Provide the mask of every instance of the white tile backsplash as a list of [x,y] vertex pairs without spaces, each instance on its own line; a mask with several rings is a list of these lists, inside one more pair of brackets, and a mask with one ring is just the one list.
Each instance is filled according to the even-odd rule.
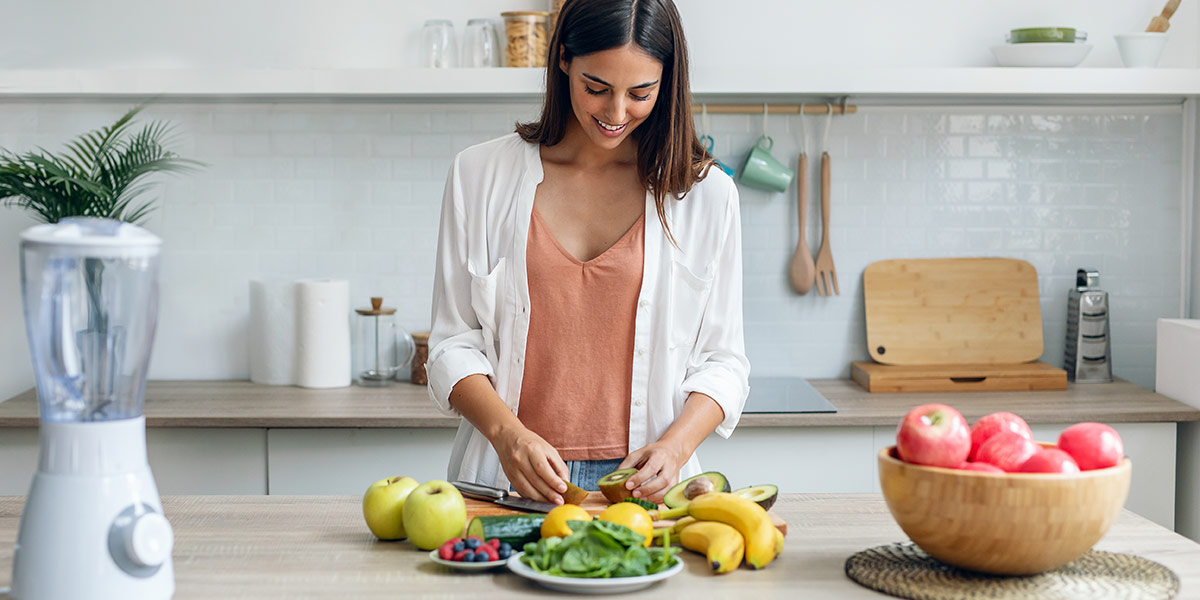
[[[1046,361],[1061,363],[1067,290],[1078,267],[1098,268],[1112,302],[1115,373],[1143,385],[1153,385],[1155,319],[1180,316],[1180,261],[1185,249],[1180,226],[1182,114],[1178,107],[951,107],[943,108],[863,107],[858,114],[833,118],[828,139],[833,174],[831,240],[842,295],[835,297],[797,296],[788,287],[786,270],[797,239],[795,188],[779,195],[742,188],[747,345],[755,375],[848,376],[848,362],[866,357],[861,275],[866,265],[882,259],[957,256],[1006,256],[1029,260],[1040,272]],[[434,255],[444,177],[456,150],[511,131],[514,122],[537,114],[535,104],[462,105],[312,104],[164,104],[152,105],[143,115],[178,123],[181,153],[209,164],[200,173],[164,178],[158,209],[147,225],[165,238],[161,326],[152,363],[152,378],[246,377],[247,280],[256,277],[342,277],[350,280],[354,306],[365,305],[370,295],[383,295],[409,330],[428,328]],[[126,108],[121,104],[11,104],[0,110],[0,145],[19,152],[40,144],[56,150],[71,136],[110,122]],[[802,130],[807,131],[811,188],[807,238],[814,253],[820,241],[819,174],[823,117],[770,117],[775,156],[794,167]],[[716,156],[737,169],[763,129],[759,116],[711,115]],[[11,223],[28,218],[5,208],[0,220]]]

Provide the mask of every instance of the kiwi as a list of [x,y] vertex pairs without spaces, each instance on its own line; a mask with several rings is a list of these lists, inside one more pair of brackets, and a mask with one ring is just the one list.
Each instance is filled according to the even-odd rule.
[[624,498],[629,497],[629,493],[625,486],[626,480],[637,472],[637,468],[631,468],[620,469],[604,476],[598,480],[597,484],[601,492],[610,503],[617,503],[622,502]]
[[562,494],[564,504],[581,505],[587,497],[588,493],[587,491],[567,481],[566,483],[567,487],[566,492]]
[[735,495],[748,499],[757,503],[765,510],[769,510],[773,505],[778,497],[778,490],[777,486],[770,484],[762,484],[738,489],[731,492]]

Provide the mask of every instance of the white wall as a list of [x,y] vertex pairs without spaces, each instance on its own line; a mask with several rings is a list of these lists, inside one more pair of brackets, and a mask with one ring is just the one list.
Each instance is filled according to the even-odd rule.
[[[378,68],[416,65],[421,23],[430,18],[451,18],[461,34],[469,17],[497,18],[503,10],[546,9],[549,0],[459,0],[441,3],[386,0],[208,0],[204,2],[164,2],[157,0],[54,0],[17,0],[5,4],[5,22],[12,24],[0,38],[0,63],[10,68],[74,67],[84,68],[163,67]],[[1017,0],[964,2],[960,0],[840,0],[831,3],[812,0],[675,0],[685,22],[695,64],[707,66],[756,65],[982,66],[995,64],[988,47],[1003,42],[1005,32],[1016,27],[1050,25],[1073,26],[1087,31],[1095,47],[1083,66],[1120,66],[1112,34],[1142,30],[1162,8],[1163,0]],[[1162,66],[1194,67],[1200,64],[1200,15],[1195,2],[1184,2],[1176,13]]]

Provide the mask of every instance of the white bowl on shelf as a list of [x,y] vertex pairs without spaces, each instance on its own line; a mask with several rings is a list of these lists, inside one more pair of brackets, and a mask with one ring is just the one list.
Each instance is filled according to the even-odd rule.
[[1053,68],[1074,67],[1081,63],[1092,49],[1092,45],[1087,43],[1052,43],[1031,43],[1007,44],[992,46],[992,51],[999,65],[1005,67],[1040,67]]
[[1123,64],[1129,68],[1156,68],[1169,35],[1164,32],[1138,32],[1114,35]]

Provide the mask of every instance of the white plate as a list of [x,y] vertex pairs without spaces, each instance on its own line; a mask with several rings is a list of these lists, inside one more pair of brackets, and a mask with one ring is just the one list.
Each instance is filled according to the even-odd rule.
[[683,570],[683,561],[676,556],[674,565],[656,574],[642,576],[615,578],[575,578],[546,575],[538,572],[520,561],[523,552],[512,554],[508,561],[508,568],[515,574],[532,580],[552,590],[570,593],[596,594],[623,593],[642,589],[676,574]]
[[436,563],[459,570],[466,571],[480,571],[495,568],[506,564],[508,559],[485,562],[467,562],[453,561],[441,559],[438,555],[438,551],[436,549],[429,552],[429,558]]
[[1074,67],[1081,63],[1091,50],[1091,44],[1085,43],[1022,43],[992,46],[991,50],[1000,66],[1009,67]]

